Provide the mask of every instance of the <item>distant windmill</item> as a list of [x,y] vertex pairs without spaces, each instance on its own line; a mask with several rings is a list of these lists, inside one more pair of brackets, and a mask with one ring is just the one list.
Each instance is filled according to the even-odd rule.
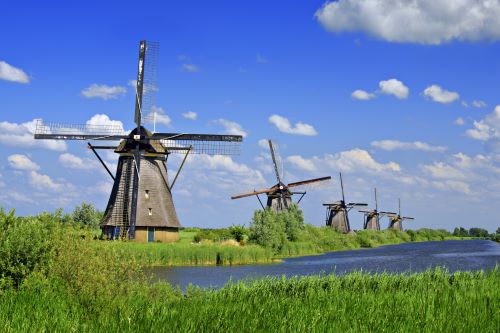
[[[114,183],[101,225],[104,235],[111,239],[120,238],[127,238],[139,241],[173,241],[179,239],[178,231],[180,225],[173,202],[171,191],[189,153],[217,154],[228,155],[237,153],[243,137],[236,135],[188,134],[184,133],[152,133],[141,124],[141,120],[156,117],[146,112],[154,110],[152,105],[145,106],[151,99],[151,93],[156,91],[156,60],[158,52],[158,43],[141,41],[139,47],[139,61],[135,99],[135,113],[134,120],[137,126],[130,133],[126,134],[121,126],[73,125],[54,123],[44,124],[41,119],[37,123],[34,139],[75,140],[99,140],[103,141],[120,140],[118,146],[94,146],[88,143],[88,147],[92,150],[112,178]],[[166,161],[170,153],[186,153],[171,185],[169,184]],[[113,149],[119,156],[115,177],[97,153],[96,149]]]
[[290,190],[290,188],[309,184],[319,182],[330,180],[331,176],[307,180],[298,182],[290,183],[286,186],[283,182],[283,178],[281,170],[281,165],[278,167],[278,159],[275,146],[270,139],[268,141],[275,173],[278,183],[270,188],[258,190],[233,196],[230,199],[237,199],[255,195],[259,201],[263,209],[265,208],[258,194],[266,194],[268,198],[266,206],[271,208],[276,211],[280,211],[288,208],[292,202],[292,195],[297,194],[302,194],[296,204],[299,204],[306,192],[294,192]]
[[380,218],[386,215],[396,215],[396,213],[390,212],[383,212],[385,211],[379,212],[378,209],[377,190],[375,187],[374,191],[375,199],[375,209],[367,211],[361,210],[359,211],[363,213],[364,213],[364,220],[363,229],[376,230],[380,230]]
[[326,225],[331,227],[336,230],[343,233],[347,233],[351,231],[349,220],[348,213],[353,207],[367,206],[367,203],[347,203],[346,205],[342,176],[340,172],[340,179],[342,195],[342,200],[331,203],[327,203],[322,205],[326,207]]
[[390,220],[389,229],[399,230],[402,231],[403,229],[403,223],[401,223],[405,220],[414,220],[414,218],[413,217],[401,216],[401,201],[402,200],[398,199],[398,214],[392,213],[394,214],[388,214],[388,216]]

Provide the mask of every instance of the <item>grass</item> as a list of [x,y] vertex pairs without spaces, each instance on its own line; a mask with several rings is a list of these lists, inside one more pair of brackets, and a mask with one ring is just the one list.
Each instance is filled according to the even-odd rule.
[[452,274],[439,269],[432,271],[408,275],[367,275],[356,273],[338,277],[334,276],[293,278],[288,280],[281,278],[270,278],[248,283],[230,284],[219,290],[202,291],[191,287],[186,296],[162,283],[153,285],[131,284],[127,293],[102,297],[90,303],[82,301],[78,295],[59,285],[52,285],[49,280],[31,279],[17,290],[7,290],[0,298],[0,331],[7,332],[44,331],[57,332],[127,332],[138,331],[185,332],[414,332],[498,332],[500,328],[500,272],[496,270],[488,272],[457,272]]

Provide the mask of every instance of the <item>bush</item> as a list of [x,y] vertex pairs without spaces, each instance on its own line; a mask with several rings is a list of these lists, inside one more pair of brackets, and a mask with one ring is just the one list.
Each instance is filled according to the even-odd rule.
[[83,202],[80,206],[76,206],[73,211],[71,215],[73,221],[82,227],[86,227],[90,229],[99,229],[99,224],[103,217],[103,213],[96,209],[92,204]]
[[248,231],[244,226],[240,225],[234,225],[229,228],[229,231],[234,239],[238,242],[241,242],[245,240],[245,237],[249,236],[248,235]]

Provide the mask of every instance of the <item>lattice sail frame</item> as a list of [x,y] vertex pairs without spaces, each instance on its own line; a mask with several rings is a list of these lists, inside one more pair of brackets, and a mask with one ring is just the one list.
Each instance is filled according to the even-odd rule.
[[144,70],[143,87],[141,114],[141,122],[149,124],[153,124],[155,120],[155,111],[156,113],[156,117],[164,115],[156,105],[156,98],[158,90],[157,81],[157,74],[158,62],[160,45],[158,42],[146,41],[146,49]]

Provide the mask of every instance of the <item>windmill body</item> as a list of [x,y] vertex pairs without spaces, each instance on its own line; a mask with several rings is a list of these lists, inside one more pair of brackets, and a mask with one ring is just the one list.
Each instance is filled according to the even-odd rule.
[[351,230],[348,215],[348,209],[343,200],[336,202],[332,204],[325,204],[327,207],[327,212],[326,225],[329,226],[335,230],[342,233],[347,233]]
[[[226,155],[236,154],[243,137],[238,135],[189,134],[183,133],[152,133],[141,124],[143,119],[147,119],[148,108],[143,102],[143,96],[147,101],[152,99],[147,94],[158,90],[155,86],[155,60],[156,43],[149,44],[142,40],[139,45],[139,63],[135,99],[135,109],[134,120],[137,127],[128,134],[124,133],[122,129],[111,126],[87,125],[73,125],[53,123],[46,124],[38,120],[34,139],[71,140],[84,140],[119,141],[118,146],[92,146],[89,141],[88,146],[106,169],[114,182],[103,219],[100,224],[104,235],[109,239],[126,238],[138,241],[155,241],[170,242],[179,239],[178,231],[181,226],[173,203],[172,189],[189,153],[197,154]],[[95,150],[99,149],[113,149],[119,156],[115,177]],[[183,153],[184,158],[171,184],[168,182],[167,159],[171,153]]]
[[406,220],[414,220],[414,218],[413,217],[403,216],[401,214],[401,201],[402,200],[398,199],[398,212],[397,214],[393,213],[388,214],[389,218],[389,225],[388,229],[403,231],[403,221]]
[[[272,160],[277,181],[277,184],[267,189],[256,190],[246,193],[233,196],[230,199],[238,199],[255,195],[259,201],[263,209],[267,208],[279,212],[287,209],[293,204],[292,197],[295,194],[300,194],[301,196],[297,202],[297,205],[306,193],[307,192],[296,192],[291,190],[291,188],[326,181],[331,179],[331,177],[324,177],[291,183],[285,185],[282,180],[283,179],[280,166],[278,165],[280,160],[277,155],[275,146],[271,140],[268,140]],[[267,194],[267,200],[266,207],[262,204],[258,194]]]
[[345,200],[345,196],[343,182],[341,172],[340,175],[340,180],[342,196],[342,200],[336,201],[337,202],[323,204],[323,206],[326,206],[326,225],[341,233],[349,233],[351,230],[348,213],[353,207],[367,206],[367,203],[350,203],[346,204]]
[[379,211],[378,208],[377,190],[375,187],[374,191],[375,203],[375,209],[367,211],[359,211],[363,213],[364,213],[364,222],[363,229],[370,230],[380,230],[380,218],[386,215],[392,216],[396,214],[397,213],[383,211]]

